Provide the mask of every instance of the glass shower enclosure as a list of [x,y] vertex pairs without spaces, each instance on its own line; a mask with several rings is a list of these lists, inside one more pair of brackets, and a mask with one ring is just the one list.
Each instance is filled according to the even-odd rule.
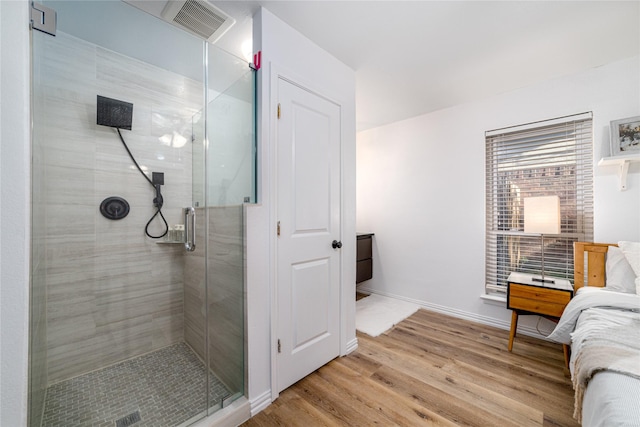
[[245,394],[244,203],[255,203],[255,76],[246,61],[121,1],[43,1],[59,15],[56,36],[32,30],[32,243],[31,266],[29,426],[186,426],[209,415]]

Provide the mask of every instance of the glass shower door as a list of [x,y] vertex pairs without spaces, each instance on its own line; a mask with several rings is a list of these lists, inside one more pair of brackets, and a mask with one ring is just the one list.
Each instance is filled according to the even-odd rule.
[[222,401],[223,407],[245,393],[246,363],[245,349],[244,222],[244,204],[256,202],[256,191],[255,73],[244,60],[235,57],[211,45],[208,51],[208,82],[214,82],[207,93],[207,124],[206,128],[208,144],[207,161],[207,197],[209,209],[209,231],[211,250],[209,257],[209,296],[211,317],[209,321],[210,351],[210,365],[213,371],[223,372],[222,380],[229,388],[230,394]]
[[[197,233],[196,240],[207,246],[205,257],[198,261],[206,265],[206,278],[197,282],[188,298],[198,298],[194,305],[203,304],[206,298],[206,317],[207,331],[195,331],[187,336],[188,342],[208,363],[210,412],[226,406],[245,393],[245,344],[244,233],[244,204],[256,202],[255,169],[255,75],[246,62],[212,45],[207,46],[209,90],[208,88],[206,108],[193,117],[194,128],[203,130],[202,134],[194,131],[193,154],[193,204],[196,213]],[[185,310],[187,323],[194,310]],[[196,256],[188,255],[187,262]],[[204,121],[205,127],[199,126]]]

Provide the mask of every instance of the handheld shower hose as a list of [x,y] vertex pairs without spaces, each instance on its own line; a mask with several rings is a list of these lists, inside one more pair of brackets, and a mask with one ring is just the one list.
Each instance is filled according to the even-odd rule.
[[[122,143],[131,159],[138,170],[155,190],[155,197],[153,200],[154,205],[157,209],[153,216],[150,218],[145,227],[145,234],[149,237],[155,239],[161,238],[167,235],[169,228],[168,224],[161,210],[163,203],[163,198],[161,192],[161,187],[164,183],[164,179],[163,174],[153,173],[153,180],[146,175],[137,162],[129,149],[121,133],[119,128],[115,128]],[[149,233],[149,227],[152,221],[159,215],[164,223],[165,228],[163,233],[159,235],[153,235]]]

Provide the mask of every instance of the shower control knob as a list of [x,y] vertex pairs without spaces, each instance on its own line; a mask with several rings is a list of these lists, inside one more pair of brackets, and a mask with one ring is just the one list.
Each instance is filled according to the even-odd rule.
[[332,248],[334,249],[338,248],[338,249],[342,247],[342,242],[335,240],[332,243]]

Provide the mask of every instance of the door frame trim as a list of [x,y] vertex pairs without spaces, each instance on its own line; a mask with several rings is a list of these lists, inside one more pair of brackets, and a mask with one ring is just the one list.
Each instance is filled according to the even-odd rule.
[[[277,143],[277,129],[278,83],[280,79],[310,92],[337,105],[340,110],[340,201],[341,205],[340,216],[340,239],[345,240],[344,226],[346,218],[345,211],[345,170],[344,166],[345,152],[344,102],[330,90],[317,85],[284,66],[270,62],[262,70],[269,70],[269,157],[270,171],[269,169],[271,206],[269,214],[270,235],[270,260],[271,272],[270,276],[271,288],[270,314],[271,372],[271,391],[272,401],[278,397],[277,339],[278,329],[277,315],[278,311],[278,259],[276,226],[278,215],[277,161],[278,156]],[[345,292],[345,251],[340,250],[340,285],[339,296],[340,302],[339,317],[339,356],[343,356],[357,348],[357,342],[346,342],[347,332],[347,324],[346,320],[347,304]]]

